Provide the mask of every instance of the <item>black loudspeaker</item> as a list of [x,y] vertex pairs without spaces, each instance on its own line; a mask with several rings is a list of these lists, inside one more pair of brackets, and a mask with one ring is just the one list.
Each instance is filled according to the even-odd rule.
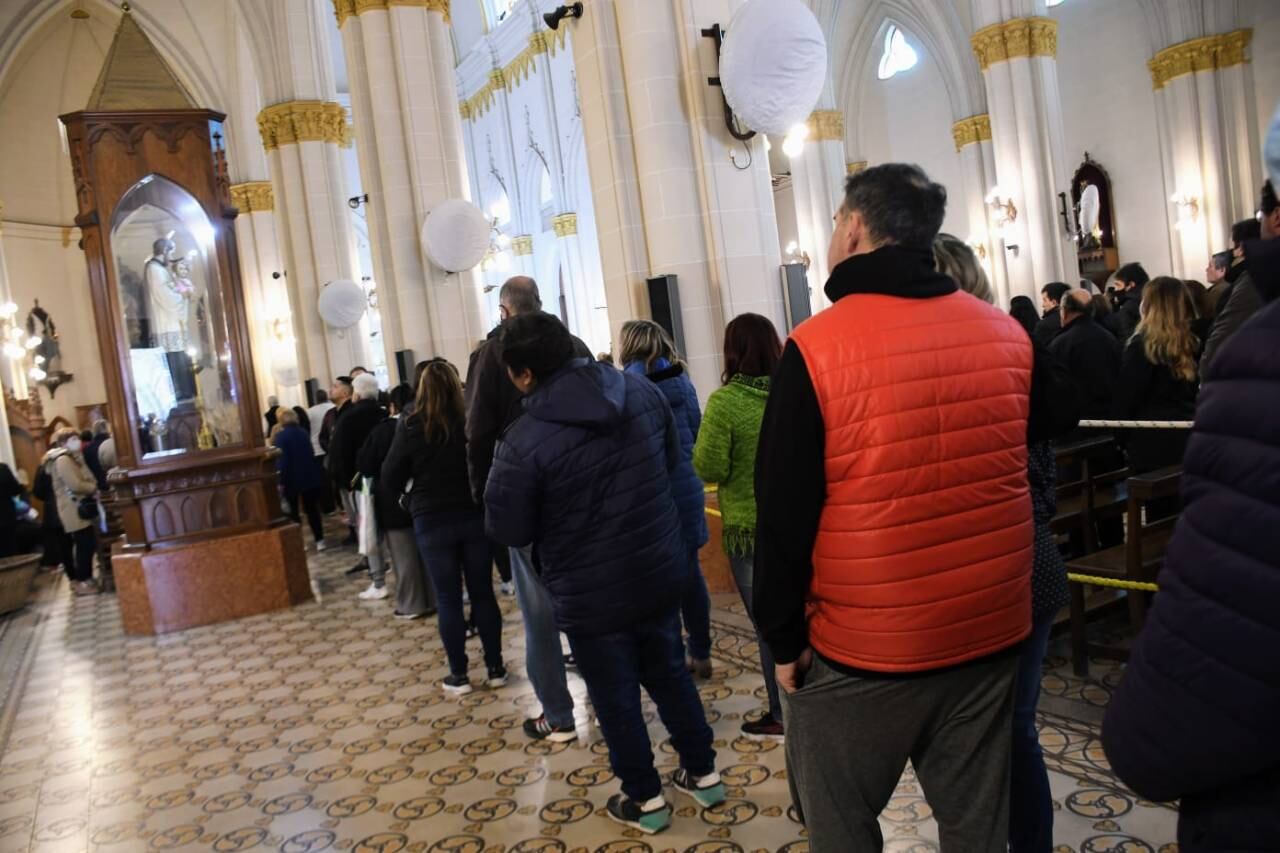
[[788,333],[811,316],[812,311],[810,290],[805,267],[802,263],[789,263],[780,266]]
[[409,349],[395,351],[395,363],[400,383],[412,385],[416,364],[413,351]]
[[647,292],[651,319],[668,332],[675,344],[678,352],[687,358],[683,329],[682,315],[679,304],[677,275],[661,275],[647,280]]
[[321,389],[319,380],[313,377],[306,380],[305,385],[305,395],[308,408],[316,404],[316,392]]

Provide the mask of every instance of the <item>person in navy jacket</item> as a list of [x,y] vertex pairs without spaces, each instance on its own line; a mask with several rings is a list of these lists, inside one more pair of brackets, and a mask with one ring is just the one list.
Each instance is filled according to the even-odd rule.
[[300,426],[296,413],[289,409],[277,408],[277,419],[281,428],[272,441],[281,453],[277,459],[277,469],[280,483],[291,518],[296,523],[300,523],[300,508],[305,510],[318,550],[325,550],[321,505],[325,484],[324,473],[314,455],[309,432]]
[[558,319],[539,311],[508,320],[501,333],[502,359],[513,382],[524,395],[523,412],[499,440],[485,491],[487,530],[490,538],[516,548],[532,545],[536,565],[552,599],[558,627],[566,634],[591,697],[622,791],[607,802],[611,818],[650,834],[666,828],[672,817],[656,770],[641,705],[642,684],[656,704],[681,760],[671,784],[704,807],[724,801],[725,789],[716,772],[713,737],[683,655],[679,608],[688,567],[684,533],[670,483],[683,457],[676,425],[664,394],[646,379],[585,358],[574,358],[573,338]]

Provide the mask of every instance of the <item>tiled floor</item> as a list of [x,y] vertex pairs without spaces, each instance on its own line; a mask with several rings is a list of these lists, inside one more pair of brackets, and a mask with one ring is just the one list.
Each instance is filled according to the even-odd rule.
[[[9,736],[0,760],[0,851],[278,850],[293,853],[323,851],[452,851],[456,853],[637,853],[641,851],[806,851],[802,829],[787,818],[788,796],[782,749],[736,736],[743,715],[757,711],[763,694],[753,643],[738,605],[718,599],[715,616],[717,675],[701,688],[717,735],[721,770],[732,789],[729,803],[703,813],[681,801],[672,830],[658,837],[641,837],[601,817],[602,803],[615,787],[599,735],[580,708],[580,742],[554,747],[526,740],[518,726],[536,702],[523,676],[522,633],[512,599],[504,600],[506,644],[514,681],[499,691],[480,690],[459,701],[447,699],[434,684],[447,672],[433,622],[394,622],[389,602],[357,602],[360,581],[342,577],[352,553],[332,551],[311,560],[323,600],[289,611],[153,639],[124,637],[114,596],[72,600],[64,582],[45,583],[22,628],[35,634],[1,721]],[[1042,736],[1052,770],[1059,852],[1173,851],[1175,814],[1120,790],[1108,774],[1094,727],[1046,714]],[[882,819],[889,851],[921,853],[938,849],[930,810],[908,770]],[[662,744],[659,764],[674,764],[669,744]],[[655,721],[655,743],[666,736]]]

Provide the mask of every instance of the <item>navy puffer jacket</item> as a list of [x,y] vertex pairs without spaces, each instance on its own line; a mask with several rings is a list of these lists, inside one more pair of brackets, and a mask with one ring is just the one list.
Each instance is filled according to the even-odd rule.
[[587,635],[615,632],[677,604],[687,573],[687,559],[671,485],[671,474],[682,458],[673,417],[663,395],[648,380],[579,358],[539,387],[524,402],[524,415],[515,421],[498,443],[485,492],[486,524],[489,537],[514,548],[533,544],[543,580],[552,595],[558,626],[568,634]]
[[1158,580],[1160,590],[1105,718],[1103,736],[1104,749],[1117,775],[1141,796],[1157,801],[1181,799],[1178,839],[1182,852],[1276,850],[1280,839],[1280,741],[1274,728],[1280,714],[1280,481],[1280,303],[1255,314],[1224,346],[1209,367],[1184,461],[1183,493],[1185,504]]
[[681,451],[681,463],[672,475],[672,489],[679,512],[686,549],[696,549],[708,543],[709,534],[705,513],[705,487],[693,468],[692,458],[701,422],[700,406],[694,387],[682,366],[669,364],[665,359],[658,359],[651,372],[646,374],[645,364],[638,362],[627,365],[625,372],[635,375],[644,375],[662,391],[671,407],[680,441]]

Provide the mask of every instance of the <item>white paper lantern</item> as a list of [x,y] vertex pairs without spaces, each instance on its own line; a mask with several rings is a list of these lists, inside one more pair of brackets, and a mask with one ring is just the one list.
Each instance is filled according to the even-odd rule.
[[357,324],[364,314],[367,307],[367,298],[363,289],[355,281],[344,279],[329,282],[322,290],[319,299],[318,308],[320,315],[329,326],[335,329],[347,329]]
[[720,75],[726,100],[743,124],[756,131],[769,134],[785,134],[794,126],[806,121],[820,98],[827,74],[827,49],[824,35],[817,19],[802,0],[749,0],[733,17],[725,34],[720,63]]
[[454,199],[446,201],[432,209],[426,218],[422,229],[421,238],[424,250],[434,264],[450,273],[471,269],[481,262],[489,248],[490,222],[479,208],[467,201]]

